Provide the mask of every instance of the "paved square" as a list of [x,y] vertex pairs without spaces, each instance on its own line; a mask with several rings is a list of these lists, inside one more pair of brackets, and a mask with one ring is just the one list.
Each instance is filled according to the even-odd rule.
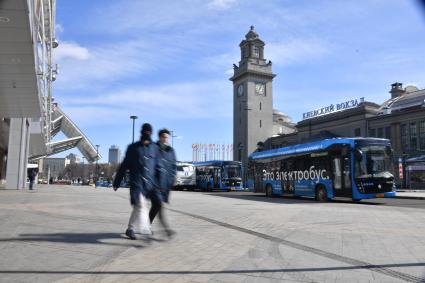
[[309,200],[275,198],[271,199],[248,193],[227,193],[173,192],[170,205],[166,212],[172,226],[178,234],[169,241],[154,222],[155,235],[151,241],[128,240],[124,234],[130,211],[127,188],[114,193],[113,189],[71,186],[38,186],[35,192],[21,191],[0,191],[0,213],[2,221],[0,225],[0,282],[283,282],[419,282],[425,278],[425,209],[393,206],[370,202],[356,204],[345,201],[319,203]]

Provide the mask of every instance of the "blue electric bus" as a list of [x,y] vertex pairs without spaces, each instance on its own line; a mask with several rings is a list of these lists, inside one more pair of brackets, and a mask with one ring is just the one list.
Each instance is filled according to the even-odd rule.
[[389,140],[373,138],[333,138],[264,151],[254,152],[249,157],[247,185],[250,191],[264,193],[268,196],[284,195],[315,197],[317,201],[325,201],[337,197],[348,197],[356,201],[363,199],[395,196],[395,188],[393,171],[392,148]]
[[242,181],[242,166],[241,162],[237,161],[205,161],[207,162],[202,162],[192,163],[195,167],[196,173],[196,186],[201,190],[211,191],[216,189],[219,190],[231,191],[232,190],[243,190]]

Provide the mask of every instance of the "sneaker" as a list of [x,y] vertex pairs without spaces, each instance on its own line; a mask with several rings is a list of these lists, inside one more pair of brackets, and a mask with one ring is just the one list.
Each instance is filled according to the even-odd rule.
[[131,240],[135,240],[136,238],[134,231],[131,229],[127,229],[125,234],[127,234],[125,235],[131,239]]

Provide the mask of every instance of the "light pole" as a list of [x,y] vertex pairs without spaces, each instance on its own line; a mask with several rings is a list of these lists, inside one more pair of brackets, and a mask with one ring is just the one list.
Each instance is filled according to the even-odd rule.
[[134,143],[134,135],[135,119],[139,118],[137,116],[131,115],[133,116],[129,116],[131,117],[129,118],[133,120],[132,125],[132,143]]
[[96,161],[96,181],[97,181],[99,176],[98,171],[98,161],[99,157],[98,150],[100,146],[101,145],[96,145],[96,150],[97,154]]
[[170,131],[171,135],[172,145],[173,148],[173,141],[174,137],[179,137],[174,135],[174,131]]
[[83,162],[82,167],[82,183],[84,186],[85,178],[85,158],[83,155],[82,160],[83,160],[82,164]]

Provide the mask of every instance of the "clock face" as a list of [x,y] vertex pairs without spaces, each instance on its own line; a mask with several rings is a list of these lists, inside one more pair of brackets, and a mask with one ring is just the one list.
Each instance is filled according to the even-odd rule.
[[238,96],[242,96],[244,92],[244,89],[243,84],[240,84],[238,87],[237,91],[238,95]]
[[263,83],[256,83],[255,86],[255,91],[257,95],[263,95],[264,97],[265,93],[265,84]]

